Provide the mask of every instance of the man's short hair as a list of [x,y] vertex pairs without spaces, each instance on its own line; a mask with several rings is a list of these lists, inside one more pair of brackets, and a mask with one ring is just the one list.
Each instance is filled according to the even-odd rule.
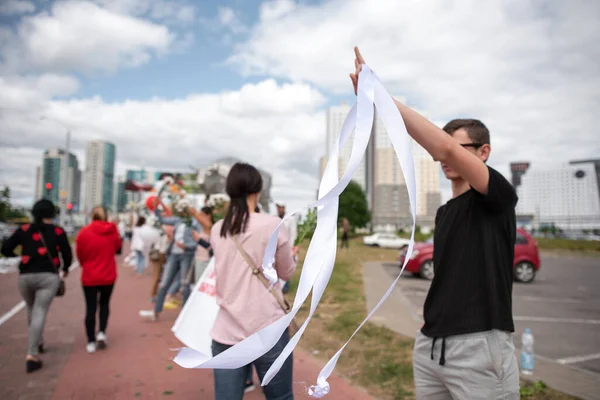
[[488,129],[480,120],[474,119],[454,119],[449,122],[444,126],[443,130],[449,134],[453,134],[455,132],[460,129],[465,129],[469,137],[473,143],[482,144],[490,144],[490,134]]

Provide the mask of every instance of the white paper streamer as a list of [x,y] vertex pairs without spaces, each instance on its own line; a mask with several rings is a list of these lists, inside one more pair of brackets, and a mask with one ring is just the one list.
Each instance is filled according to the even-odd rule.
[[[414,243],[414,232],[416,224],[416,192],[414,168],[407,131],[401,116],[391,97],[371,69],[364,64],[359,76],[357,100],[346,118],[339,135],[337,145],[330,156],[319,189],[318,201],[307,208],[318,208],[317,226],[306,256],[298,288],[291,312],[248,338],[215,357],[184,347],[175,359],[176,363],[185,368],[220,368],[229,369],[243,367],[269,351],[276,344],[313,289],[309,316],[270,368],[261,384],[266,386],[278,372],[299,341],[318,305],[333,271],[337,249],[337,224],[339,196],[351,180],[366,150],[371,135],[375,106],[387,130],[399,159],[408,190],[413,226],[407,254],[411,254]],[[377,305],[369,314],[346,343],[325,366],[318,376],[316,385],[308,388],[308,394],[319,399],[329,393],[330,389],[327,379],[332,372],[342,352],[350,340],[386,299],[394,288],[409,258],[407,257],[400,274]],[[285,220],[305,209],[301,209],[287,215],[273,232],[266,249],[262,264],[264,272],[273,285],[278,281],[276,270],[273,266],[279,231]],[[342,178],[338,180],[338,166],[339,150],[348,139],[354,127],[355,131],[350,161]]]

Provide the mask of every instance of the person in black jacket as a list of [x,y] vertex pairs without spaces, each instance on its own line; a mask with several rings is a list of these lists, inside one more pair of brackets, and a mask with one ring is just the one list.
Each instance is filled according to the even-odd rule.
[[41,368],[42,364],[38,354],[45,352],[42,340],[45,319],[51,303],[59,288],[61,280],[59,273],[62,258],[63,277],[67,276],[72,260],[72,252],[64,229],[53,224],[56,211],[54,204],[50,201],[45,199],[37,202],[32,209],[34,224],[24,225],[15,231],[11,237],[2,244],[1,253],[7,257],[16,257],[15,249],[21,245],[21,261],[19,267],[20,274],[18,282],[19,290],[27,306],[29,330],[29,344],[26,359],[26,371],[30,373]]

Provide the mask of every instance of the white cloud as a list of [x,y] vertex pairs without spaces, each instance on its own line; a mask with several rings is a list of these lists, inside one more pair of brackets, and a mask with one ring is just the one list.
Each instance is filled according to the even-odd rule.
[[185,25],[193,23],[196,18],[196,10],[194,6],[185,1],[169,0],[91,0],[111,11],[123,14],[139,17],[146,17],[173,25],[185,24]]
[[367,62],[375,69],[391,93],[403,93],[412,104],[428,111],[431,119],[445,121],[455,117],[470,116],[482,119],[492,131],[493,152],[491,162],[493,166],[506,166],[512,160],[529,160],[539,163],[598,156],[600,152],[595,114],[600,107],[598,66],[600,62],[600,30],[596,29],[600,12],[600,3],[582,0],[570,2],[488,1],[391,1],[333,0],[311,7],[288,0],[268,2],[261,6],[261,19],[242,42],[237,43],[235,52],[228,62],[245,75],[273,76],[312,82],[337,94],[351,94],[349,74],[353,69],[353,45],[360,45]]
[[28,1],[20,0],[3,0],[0,6],[0,15],[9,16],[30,13],[35,11],[35,6],[32,2]]
[[2,41],[6,44],[5,53],[5,63],[10,70],[79,71],[87,73],[102,72],[113,72],[122,67],[135,67],[148,62],[153,55],[160,55],[168,51],[176,36],[165,26],[128,16],[115,13],[88,2],[67,1],[54,3],[50,13],[42,12],[36,15],[23,18],[18,29],[18,37]]
[[248,31],[248,27],[243,23],[240,17],[236,11],[229,7],[219,7],[218,12],[217,18],[220,25],[227,28],[234,34],[246,33]]
[[260,19],[263,21],[274,20],[281,18],[291,13],[296,7],[294,0],[275,0],[273,1],[267,1],[261,4],[259,12]]
[[[142,101],[105,102],[99,97],[74,100],[45,100],[31,109],[24,107],[17,112],[0,112],[0,124],[4,127],[0,155],[4,163],[13,167],[0,171],[0,182],[15,187],[15,196],[21,202],[29,200],[33,193],[35,170],[44,148],[62,146],[64,142],[64,126],[71,126],[73,148],[81,153],[89,140],[99,138],[112,141],[117,145],[117,156],[121,173],[124,165],[150,166],[162,169],[188,170],[189,165],[205,166],[219,157],[233,156],[255,164],[274,174],[274,195],[289,202],[290,208],[303,206],[314,199],[318,176],[318,162],[324,137],[325,123],[323,113],[317,108],[323,104],[324,98],[318,91],[303,83],[277,85],[272,79],[257,83],[244,85],[240,90],[216,94],[204,93],[178,99],[167,100],[158,98]],[[22,81],[15,81],[0,86],[0,90],[13,92],[27,98],[44,97]],[[48,120],[39,121],[40,114],[46,115]],[[15,160],[28,153],[27,160]]]

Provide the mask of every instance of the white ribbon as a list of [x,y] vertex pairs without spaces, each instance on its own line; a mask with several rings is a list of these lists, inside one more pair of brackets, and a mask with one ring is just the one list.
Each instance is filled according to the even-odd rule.
[[[372,130],[375,106],[387,130],[400,162],[408,191],[413,227],[407,253],[411,255],[414,242],[414,234],[416,223],[416,196],[415,173],[408,135],[402,118],[394,102],[372,70],[364,64],[359,76],[357,100],[345,120],[333,152],[330,156],[319,188],[318,201],[306,208],[317,208],[317,226],[306,256],[298,288],[291,312],[216,357],[211,357],[190,348],[182,348],[174,361],[184,368],[217,368],[230,369],[243,367],[268,352],[278,341],[312,291],[311,307],[308,317],[265,375],[261,385],[266,386],[278,372],[301,338],[322,297],[334,267],[337,249],[337,227],[339,196],[351,180],[367,148]],[[350,338],[325,366],[318,376],[317,384],[307,389],[310,396],[320,398],[328,394],[330,389],[327,379],[331,374],[343,350],[356,333],[376,311],[393,290],[409,259],[407,256],[401,272],[377,305],[359,326]],[[279,231],[285,220],[305,209],[301,209],[285,216],[271,236],[265,252],[262,265],[265,274],[273,285],[278,281],[277,272],[273,266]],[[355,131],[349,164],[342,178],[338,180],[338,165],[339,151],[350,136],[354,127]]]

